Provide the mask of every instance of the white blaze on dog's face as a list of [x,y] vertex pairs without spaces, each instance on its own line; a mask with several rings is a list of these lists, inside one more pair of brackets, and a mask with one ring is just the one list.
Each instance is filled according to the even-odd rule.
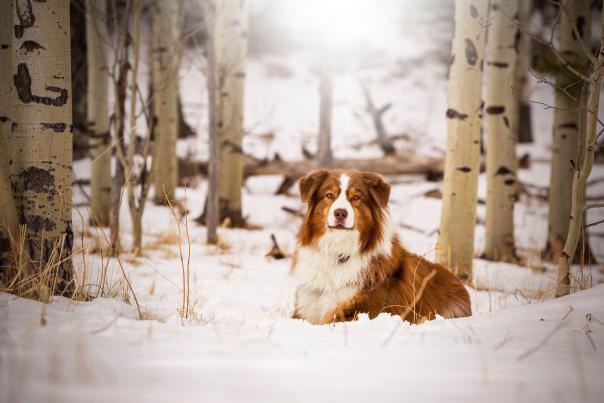
[[350,178],[347,174],[343,173],[339,175],[339,192],[329,209],[327,222],[330,229],[341,230],[343,229],[348,230],[353,229],[355,221],[355,213],[351,203],[348,198],[348,190],[350,182]]

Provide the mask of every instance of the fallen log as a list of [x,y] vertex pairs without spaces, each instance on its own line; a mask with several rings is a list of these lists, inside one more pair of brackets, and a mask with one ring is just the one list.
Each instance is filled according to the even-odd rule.
[[[360,171],[369,171],[387,175],[414,174],[424,175],[431,180],[438,180],[442,178],[444,163],[443,158],[405,154],[398,154],[375,159],[341,159],[333,161],[331,168],[346,169],[356,169]],[[277,160],[259,160],[244,155],[244,177],[260,175],[285,175],[290,182],[294,182],[299,178],[320,167],[316,160],[289,161]],[[179,165],[180,181],[183,182],[195,175],[205,176],[207,172],[207,162],[179,158]]]

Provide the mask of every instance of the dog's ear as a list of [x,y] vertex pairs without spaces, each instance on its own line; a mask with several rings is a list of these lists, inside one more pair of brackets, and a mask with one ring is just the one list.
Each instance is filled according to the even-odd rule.
[[304,177],[300,179],[299,184],[300,195],[302,202],[309,202],[322,183],[328,175],[328,171],[324,170],[317,170],[311,172]]
[[368,185],[370,193],[379,206],[383,208],[387,206],[389,199],[391,187],[385,180],[381,175],[367,172],[362,174],[365,182]]

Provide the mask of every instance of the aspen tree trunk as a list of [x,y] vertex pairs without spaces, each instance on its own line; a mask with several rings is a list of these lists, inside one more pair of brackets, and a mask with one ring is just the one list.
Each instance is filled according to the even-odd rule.
[[219,73],[218,88],[219,116],[218,122],[220,147],[219,194],[219,202],[220,220],[229,219],[231,227],[243,227],[245,223],[242,215],[241,194],[243,182],[243,164],[242,147],[244,107],[245,61],[247,49],[247,0],[223,0],[218,3],[216,26],[216,35],[220,37],[219,46],[215,50],[217,66]]
[[[552,149],[548,225],[548,236],[545,254],[545,258],[557,261],[564,246],[569,227],[572,195],[572,184],[575,167],[581,163],[578,158],[578,146],[580,133],[585,130],[586,117],[581,107],[586,102],[583,93],[583,81],[578,79],[573,73],[564,67],[560,67],[556,75],[554,126]],[[591,19],[590,0],[580,0],[572,1],[564,0],[564,9],[560,13],[560,37],[559,54],[574,68],[585,73],[590,63],[574,33],[573,26],[575,24],[585,45],[589,46],[591,35]]]
[[[132,46],[132,67],[130,89],[130,108],[129,112],[130,124],[129,130],[130,134],[127,149],[127,154],[125,160],[123,159],[123,152],[120,152],[118,156],[127,175],[127,181],[128,205],[132,223],[133,250],[136,255],[142,254],[142,237],[143,233],[142,224],[142,218],[144,211],[147,196],[148,184],[148,180],[146,177],[146,154],[142,156],[144,166],[140,174],[135,175],[133,170],[137,145],[137,83],[138,71],[140,60],[140,44],[141,38],[140,31],[143,6],[143,0],[132,0],[132,11],[133,31],[131,36]],[[140,180],[141,191],[137,198],[134,187],[137,180]],[[120,151],[124,151],[122,146]]]
[[0,206],[3,206],[0,210],[0,267],[6,263],[12,244],[11,239],[15,238],[19,231],[19,223],[10,180],[9,163],[11,155],[6,136],[11,130],[9,117],[11,105],[12,77],[11,71],[12,67],[12,1],[6,0],[0,2]]
[[580,167],[575,166],[572,187],[572,198],[570,214],[570,223],[564,246],[558,263],[556,296],[560,297],[569,294],[571,285],[570,276],[570,266],[574,257],[581,232],[586,208],[585,197],[586,184],[592,168],[596,146],[599,102],[601,87],[601,78],[604,73],[604,9],[601,18],[602,31],[596,65],[588,81],[588,91],[586,125],[585,132],[585,142],[582,146],[585,150]]
[[13,147],[12,154],[14,169],[15,197],[20,220],[27,228],[26,251],[38,270],[48,267],[56,269],[58,290],[69,291],[73,288],[71,255],[73,239],[71,222],[72,144],[71,80],[70,59],[69,0],[56,0],[45,2],[32,2],[28,0],[15,0],[13,11],[14,34],[13,43],[13,107],[11,115],[13,122],[9,139]]
[[333,159],[331,145],[332,119],[332,109],[333,85],[331,68],[326,66],[320,70],[319,95],[319,127],[318,142],[317,159],[320,166],[327,167],[331,166]]
[[455,32],[452,47],[452,62],[449,75],[447,122],[447,150],[445,162],[443,200],[440,228],[440,234],[436,251],[436,261],[445,265],[462,278],[471,278],[474,249],[474,234],[476,218],[477,191],[478,177],[480,169],[480,125],[481,89],[488,2],[483,0],[458,0],[455,5]]
[[111,147],[110,124],[108,106],[108,69],[105,44],[108,39],[106,20],[106,13],[107,7],[106,0],[86,0],[86,28],[88,77],[87,92],[87,109],[90,153],[91,163],[91,188],[90,225],[108,227],[111,205]]
[[9,162],[10,158],[4,134],[3,126],[0,126],[0,206],[3,206],[0,210],[0,267],[4,266],[8,261],[10,257],[10,253],[14,246],[18,244],[18,240],[20,232],[19,225],[18,216],[9,175]]
[[159,204],[166,203],[166,197],[173,201],[178,180],[178,173],[176,147],[179,125],[178,105],[179,81],[178,72],[180,55],[179,30],[179,3],[175,1],[156,0],[153,4],[152,39],[153,89],[154,93],[153,100],[154,114],[157,119],[154,126],[154,159],[155,169],[153,173],[155,188],[154,202]]
[[[12,0],[2,0],[0,3],[0,127],[4,132],[6,137],[11,130],[11,122],[9,116],[11,107],[12,95],[10,94],[12,90],[12,40],[13,32],[12,9]],[[7,157],[11,152],[7,150]]]
[[218,188],[219,166],[219,156],[218,101],[218,96],[217,92],[218,84],[218,73],[216,59],[216,49],[219,45],[215,27],[217,15],[216,0],[209,0],[204,11],[206,27],[206,32],[208,33],[207,46],[207,74],[209,125],[208,131],[209,141],[208,174],[208,193],[205,211],[205,221],[207,228],[207,244],[218,244],[217,230],[219,218],[219,199]]
[[487,73],[487,90],[485,110],[486,115],[487,149],[486,175],[487,180],[486,231],[485,258],[501,261],[515,261],[514,224],[514,206],[517,196],[517,186],[516,179],[517,161],[515,152],[516,136],[514,129],[516,101],[512,91],[516,61],[515,41],[517,29],[514,22],[508,16],[517,16],[518,0],[493,0],[490,5],[493,15],[492,24],[489,28],[486,69]]
[[[521,30],[517,30],[517,46],[518,52],[515,76],[515,91],[517,99],[517,135],[519,143],[533,143],[530,97],[530,91],[528,70],[531,66],[532,58],[531,36],[525,31]],[[528,31],[533,4],[533,0],[519,0],[518,20],[518,24]]]
[[[125,39],[130,35],[129,26],[130,10],[128,9],[126,15],[118,14],[117,4],[117,0],[110,0],[111,12],[117,17],[112,19],[113,23],[113,30],[115,37],[115,49],[114,56],[116,61],[113,65],[112,74],[114,78],[112,81],[115,99],[114,110],[114,141],[116,150],[124,150],[125,114],[125,107],[128,78],[129,62],[129,41]],[[123,188],[126,178],[124,167],[116,152],[114,162],[114,171],[111,186],[110,238],[111,244],[111,252],[114,256],[118,255],[121,250],[120,233],[120,212],[123,196]],[[123,23],[123,27],[119,24]]]

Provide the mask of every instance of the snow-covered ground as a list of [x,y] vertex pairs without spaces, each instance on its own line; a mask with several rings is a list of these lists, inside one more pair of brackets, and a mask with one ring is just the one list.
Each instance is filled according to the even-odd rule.
[[[554,300],[511,308],[500,306],[469,318],[434,321],[414,326],[384,314],[373,320],[362,317],[357,321],[329,326],[316,326],[288,318],[290,300],[286,284],[287,263],[267,263],[261,256],[244,254],[241,259],[220,257],[198,258],[196,253],[193,258],[196,277],[194,289],[200,297],[198,319],[183,322],[175,313],[180,295],[176,263],[154,258],[152,264],[177,283],[161,280],[145,262],[131,272],[142,306],[165,306],[165,317],[159,309],[155,314],[163,320],[138,321],[136,308],[115,299],[100,298],[83,304],[57,297],[50,306],[0,293],[0,402],[199,402],[248,401],[252,402],[415,401],[421,402],[460,401],[526,401],[601,402],[604,391],[601,375],[604,363],[604,285]],[[155,296],[149,293],[155,281]]]
[[[603,401],[604,397],[604,292],[602,264],[573,268],[573,283],[583,291],[552,301],[556,267],[539,260],[539,251],[545,244],[548,205],[541,199],[522,196],[515,210],[517,244],[528,267],[490,262],[478,258],[484,242],[484,205],[478,205],[474,282],[470,288],[474,317],[412,325],[387,315],[329,326],[315,326],[291,318],[295,285],[288,276],[292,259],[272,260],[264,256],[271,248],[270,234],[274,234],[285,253],[292,254],[300,220],[281,208],[302,209],[295,187],[289,195],[274,196],[282,178],[278,175],[248,178],[243,195],[244,214],[256,230],[220,229],[220,247],[205,246],[205,229],[192,221],[202,210],[207,186],[203,179],[190,189],[178,189],[177,195],[190,208],[190,305],[186,319],[179,311],[183,302],[183,276],[178,244],[178,226],[169,209],[148,203],[144,218],[144,255],[136,258],[127,252],[120,258],[137,300],[128,289],[118,262],[100,255],[107,229],[89,228],[87,207],[75,207],[73,215],[77,254],[75,261],[79,284],[90,284],[89,292],[100,297],[85,303],[57,297],[48,305],[0,293],[0,402],[85,402],[252,401],[256,402],[373,401],[503,401]],[[334,148],[337,157],[379,157],[377,146],[356,147],[374,137],[359,82],[368,83],[377,104],[393,103],[384,120],[390,134],[409,134],[411,141],[397,140],[397,149],[442,156],[445,135],[446,81],[451,8],[435,6],[441,1],[430,0],[424,9],[404,0],[405,9],[384,17],[383,28],[369,39],[363,60],[341,62],[335,79]],[[246,152],[262,157],[301,158],[302,145],[313,151],[318,111],[316,68],[311,50],[307,47],[283,55],[263,54],[250,57],[246,79]],[[442,186],[419,176],[388,177],[393,184],[390,213],[405,247],[433,259],[442,201],[423,195]],[[191,50],[184,54],[181,84],[187,118],[199,132],[198,138],[179,142],[179,153],[204,160],[206,151],[206,97],[199,53]],[[520,181],[545,189],[549,183],[549,149],[553,111],[535,103],[533,110],[535,144],[519,147],[519,154],[530,153],[533,163],[519,172]],[[592,227],[590,243],[600,261],[604,260],[604,229]],[[534,84],[532,99],[553,104],[552,88]],[[124,204],[121,216],[124,246],[128,249],[131,238],[130,217]],[[89,160],[74,163],[75,177],[89,178]],[[185,235],[185,217],[179,217],[186,269],[189,243]],[[604,194],[603,180],[589,188],[588,197]],[[590,210],[587,222],[604,219],[604,210]],[[485,200],[486,180],[480,177],[479,198]],[[595,166],[592,178],[604,178],[603,165]],[[78,187],[73,189],[76,204],[86,201]]]

